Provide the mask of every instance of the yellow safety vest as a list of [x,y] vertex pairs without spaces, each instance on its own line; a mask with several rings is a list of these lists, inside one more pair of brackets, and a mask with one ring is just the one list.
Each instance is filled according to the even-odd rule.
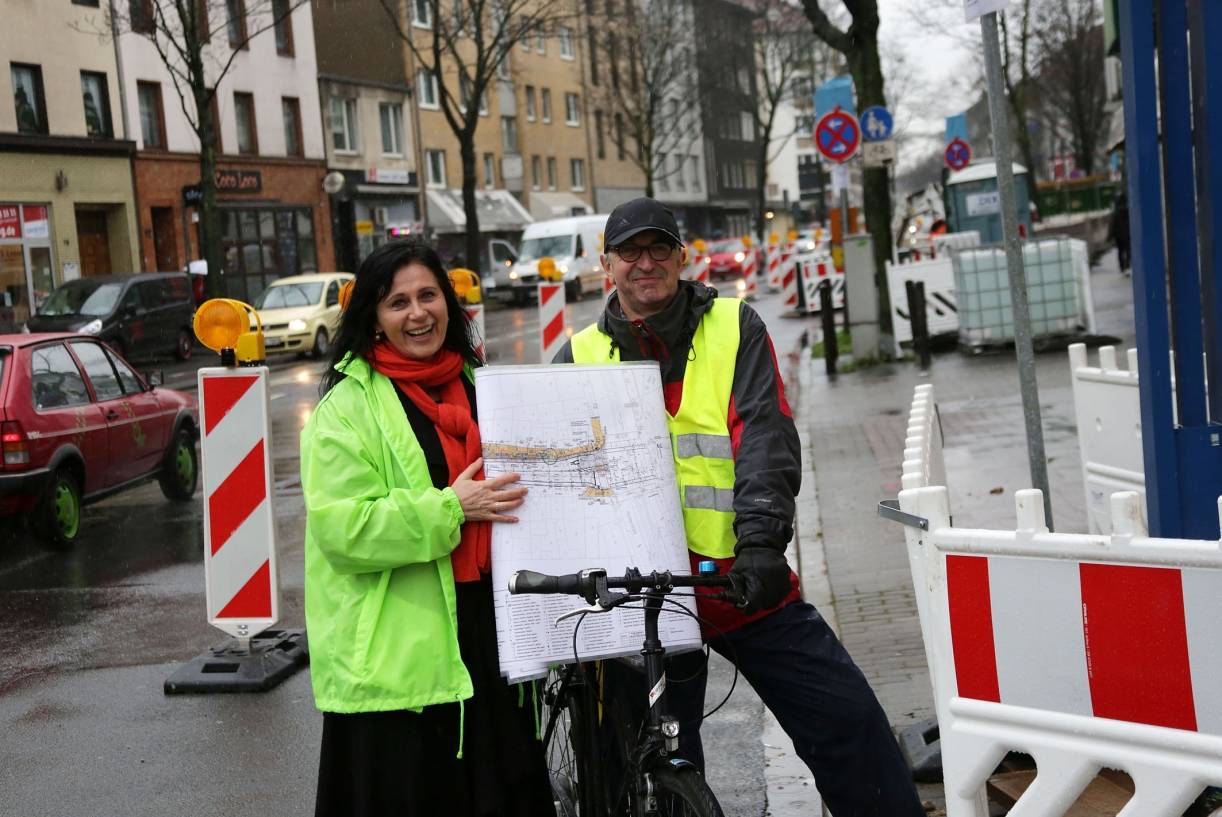
[[[733,556],[735,543],[733,501],[735,473],[728,419],[735,364],[740,338],[740,299],[717,298],[702,319],[692,340],[692,352],[686,366],[679,412],[667,417],[688,546],[690,550],[707,557],[720,559]],[[590,325],[573,336],[571,346],[574,363],[601,363],[620,360],[618,347],[612,348],[612,338],[598,330],[597,325]]]

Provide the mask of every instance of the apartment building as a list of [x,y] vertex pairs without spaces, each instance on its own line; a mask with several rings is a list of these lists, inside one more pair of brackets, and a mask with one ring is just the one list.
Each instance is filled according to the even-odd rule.
[[424,228],[418,172],[416,128],[411,97],[413,89],[402,41],[378,3],[358,0],[313,0],[319,89],[322,106],[327,168],[333,179],[344,181],[332,198],[333,231],[338,267],[354,271],[372,250],[394,236],[420,234]]
[[134,151],[120,99],[120,83],[114,44],[107,35],[97,0],[0,0],[0,99],[11,100],[0,106],[0,332],[16,331],[56,285],[80,276],[137,270],[137,222],[130,163]]
[[[228,71],[217,81],[214,111],[219,124],[216,180],[223,251],[222,270],[227,296],[251,301],[276,277],[335,268],[329,202],[321,183],[326,171],[319,100],[312,11],[309,3],[295,6],[288,0],[228,0],[203,4],[208,42],[204,64],[215,74],[233,57]],[[134,163],[136,195],[142,226],[139,246],[142,269],[180,269],[201,256],[197,206],[191,192],[199,186],[199,140],[183,108],[194,111],[193,100],[181,101],[171,75],[153,43],[150,0],[115,0],[112,5],[122,25],[118,48],[127,117],[138,145]]]

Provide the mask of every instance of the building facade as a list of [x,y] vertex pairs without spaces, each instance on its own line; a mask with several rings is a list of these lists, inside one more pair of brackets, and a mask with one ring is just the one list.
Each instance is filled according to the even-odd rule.
[[1,0],[0,5],[0,99],[8,101],[0,106],[0,332],[17,330],[56,285],[81,276],[138,271],[137,218],[130,166],[135,145],[130,141],[121,103],[117,57],[97,2],[47,3],[31,0]]
[[[328,198],[322,187],[325,165],[311,6],[270,0],[237,0],[229,4],[208,3],[206,63],[214,73],[233,56],[229,70],[217,81],[214,111],[218,121],[217,195],[223,251],[222,272],[226,296],[252,302],[271,281],[287,275],[335,269]],[[135,188],[141,224],[139,251],[143,270],[180,270],[202,256],[196,204],[191,192],[199,186],[199,139],[183,108],[195,110],[189,91],[182,103],[169,70],[159,55],[139,0],[116,0],[113,6],[122,26],[118,47],[127,116],[138,146],[134,162]],[[232,6],[237,15],[229,16],[225,10]]]

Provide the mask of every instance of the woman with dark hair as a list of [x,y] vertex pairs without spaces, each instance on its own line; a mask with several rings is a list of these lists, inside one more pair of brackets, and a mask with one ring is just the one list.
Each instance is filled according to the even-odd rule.
[[305,602],[314,695],[324,721],[315,815],[539,815],[554,810],[542,747],[536,735],[533,691],[510,687],[499,674],[490,572],[490,525],[517,521],[510,513],[525,501],[517,473],[483,480],[472,369],[480,364],[468,322],[434,249],[415,241],[395,241],[378,248],[361,264],[337,333],[333,366],[323,378],[323,396],[301,435],[301,476],[307,512]]

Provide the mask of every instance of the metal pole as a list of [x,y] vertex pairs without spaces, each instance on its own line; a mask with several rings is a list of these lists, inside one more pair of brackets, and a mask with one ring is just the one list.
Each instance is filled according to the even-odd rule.
[[1016,350],[1028,448],[1030,474],[1033,485],[1043,492],[1045,515],[1049,529],[1054,529],[1033,351],[1025,274],[1019,241],[1008,112],[1002,82],[996,11],[981,16],[981,24],[990,116],[1000,199],[1003,236],[1012,303]]
[[818,286],[818,295],[821,306],[821,319],[823,335],[825,367],[827,375],[832,376],[837,373],[838,345],[830,280],[824,279]]

